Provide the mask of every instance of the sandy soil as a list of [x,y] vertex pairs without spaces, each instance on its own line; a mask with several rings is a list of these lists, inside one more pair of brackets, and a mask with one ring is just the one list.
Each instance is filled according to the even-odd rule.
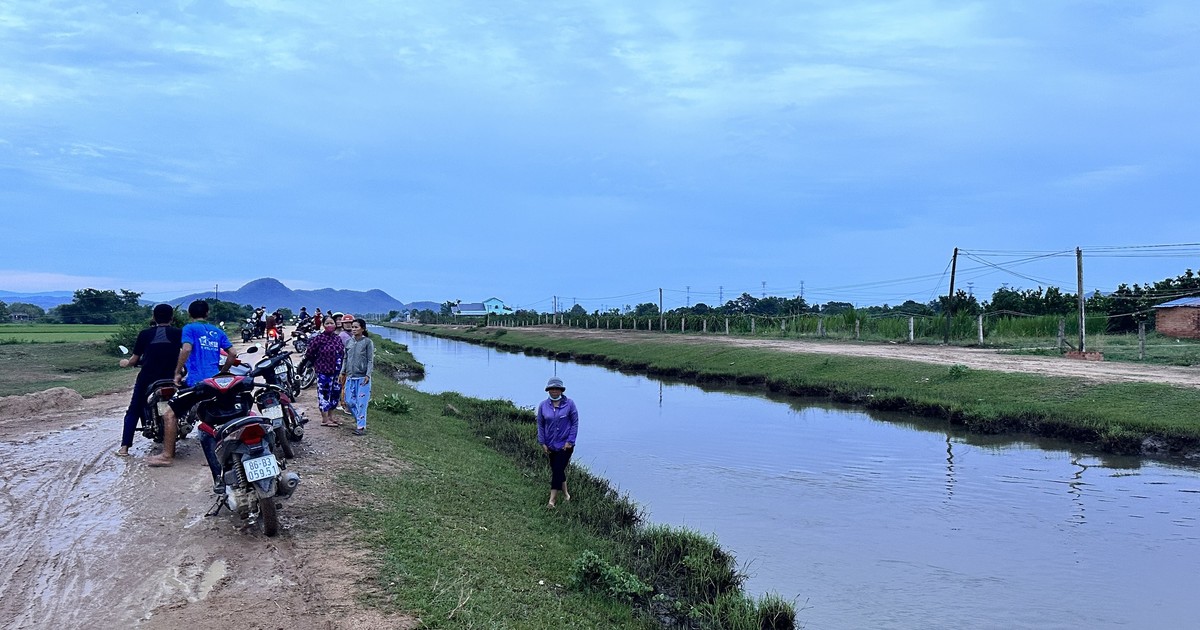
[[943,346],[892,344],[871,344],[836,341],[819,341],[733,337],[721,335],[662,335],[650,332],[618,331],[544,327],[529,327],[520,331],[563,337],[590,339],[602,338],[623,341],[719,344],[734,347],[749,347],[810,354],[829,354],[896,359],[943,365],[963,365],[972,369],[1039,374],[1047,376],[1075,377],[1100,382],[1139,382],[1162,383],[1185,387],[1200,387],[1200,369],[1193,367],[1179,367],[1118,362],[1091,361],[1053,357],[1006,354],[993,350]]
[[289,468],[301,474],[302,483],[280,511],[283,531],[274,539],[244,527],[226,511],[215,517],[204,517],[214,501],[203,455],[194,436],[179,443],[177,463],[172,468],[150,469],[141,459],[152,450],[150,441],[136,435],[131,458],[116,457],[122,418],[130,396],[127,392],[84,399],[53,391],[31,397],[11,397],[0,402],[0,544],[0,628],[206,628],[371,629],[416,627],[413,618],[385,615],[363,603],[362,595],[372,595],[377,557],[357,545],[349,525],[332,508],[366,501],[335,478],[345,468],[402,470],[402,464],[382,457],[371,439],[350,436],[351,421],[336,429],[320,427],[313,389],[304,391],[296,405],[313,420]]

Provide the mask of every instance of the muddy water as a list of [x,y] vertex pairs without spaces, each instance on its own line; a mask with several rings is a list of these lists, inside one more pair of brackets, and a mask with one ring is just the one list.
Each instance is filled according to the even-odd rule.
[[809,401],[775,400],[750,392],[708,391],[615,372],[386,329],[379,332],[406,344],[428,370],[417,388],[433,392],[449,390],[531,406],[542,398],[545,379],[557,373],[582,410],[577,460],[612,481],[646,508],[652,520],[712,533],[745,564],[750,592],[775,592],[798,601],[799,619],[809,630],[833,628],[1196,628],[1200,611],[1194,603],[1200,580],[1200,472],[1186,463],[1097,456],[1068,443],[971,436],[919,418],[876,414]]

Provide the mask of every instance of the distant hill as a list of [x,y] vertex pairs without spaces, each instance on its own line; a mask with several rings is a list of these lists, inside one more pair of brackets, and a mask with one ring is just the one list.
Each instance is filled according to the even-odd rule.
[[49,292],[27,293],[4,291],[0,290],[0,301],[10,304],[17,302],[37,305],[46,310],[64,304],[71,303],[73,300],[74,293],[70,291],[59,291]]
[[406,305],[406,309],[415,311],[430,310],[436,313],[440,312],[441,307],[441,303],[428,301],[416,301]]
[[[220,300],[255,306],[266,306],[269,312],[284,306],[297,313],[303,305],[312,314],[317,308],[354,313],[387,313],[392,310],[405,311],[407,306],[380,289],[365,291],[338,290],[330,288],[314,290],[292,290],[273,278],[262,278],[248,283],[237,290],[220,292]],[[168,301],[173,304],[187,304],[194,300],[214,297],[212,291],[184,296]]]

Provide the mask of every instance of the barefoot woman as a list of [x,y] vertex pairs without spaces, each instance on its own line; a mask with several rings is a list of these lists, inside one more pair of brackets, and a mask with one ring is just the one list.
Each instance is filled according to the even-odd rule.
[[555,508],[558,495],[561,490],[565,501],[570,501],[570,496],[566,483],[566,469],[573,453],[578,427],[578,413],[574,402],[564,395],[565,387],[561,379],[554,377],[548,380],[545,390],[550,396],[538,406],[536,413],[538,433],[538,441],[549,458],[552,472],[550,497],[547,507]]

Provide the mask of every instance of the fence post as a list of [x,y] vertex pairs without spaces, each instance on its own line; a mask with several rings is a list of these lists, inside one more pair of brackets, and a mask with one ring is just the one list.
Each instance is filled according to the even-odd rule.
[[978,342],[981,346],[984,342],[984,337],[983,316],[981,313],[978,317]]
[[755,318],[751,316],[750,321],[751,326],[750,327],[750,332],[752,336],[755,332]]
[[702,320],[702,333],[707,333],[707,320],[706,318]]
[[909,320],[909,324],[908,341],[913,342],[915,338],[914,336],[915,328],[915,318],[910,316]]
[[729,336],[730,330],[730,328],[729,317],[725,317],[725,334]]
[[1144,360],[1145,358],[1146,323],[1144,321],[1139,323],[1139,329],[1138,333],[1139,343],[1139,360]]
[[682,316],[684,317],[681,317],[681,333],[684,333],[685,331],[686,316]]
[[1057,342],[1058,350],[1062,353],[1065,343],[1065,318],[1059,318],[1058,323],[1058,338]]
[[855,340],[860,340],[860,334],[861,320],[856,319],[855,324]]
[[817,333],[819,338],[823,338],[825,336],[824,325],[824,317],[818,317],[818,329]]

